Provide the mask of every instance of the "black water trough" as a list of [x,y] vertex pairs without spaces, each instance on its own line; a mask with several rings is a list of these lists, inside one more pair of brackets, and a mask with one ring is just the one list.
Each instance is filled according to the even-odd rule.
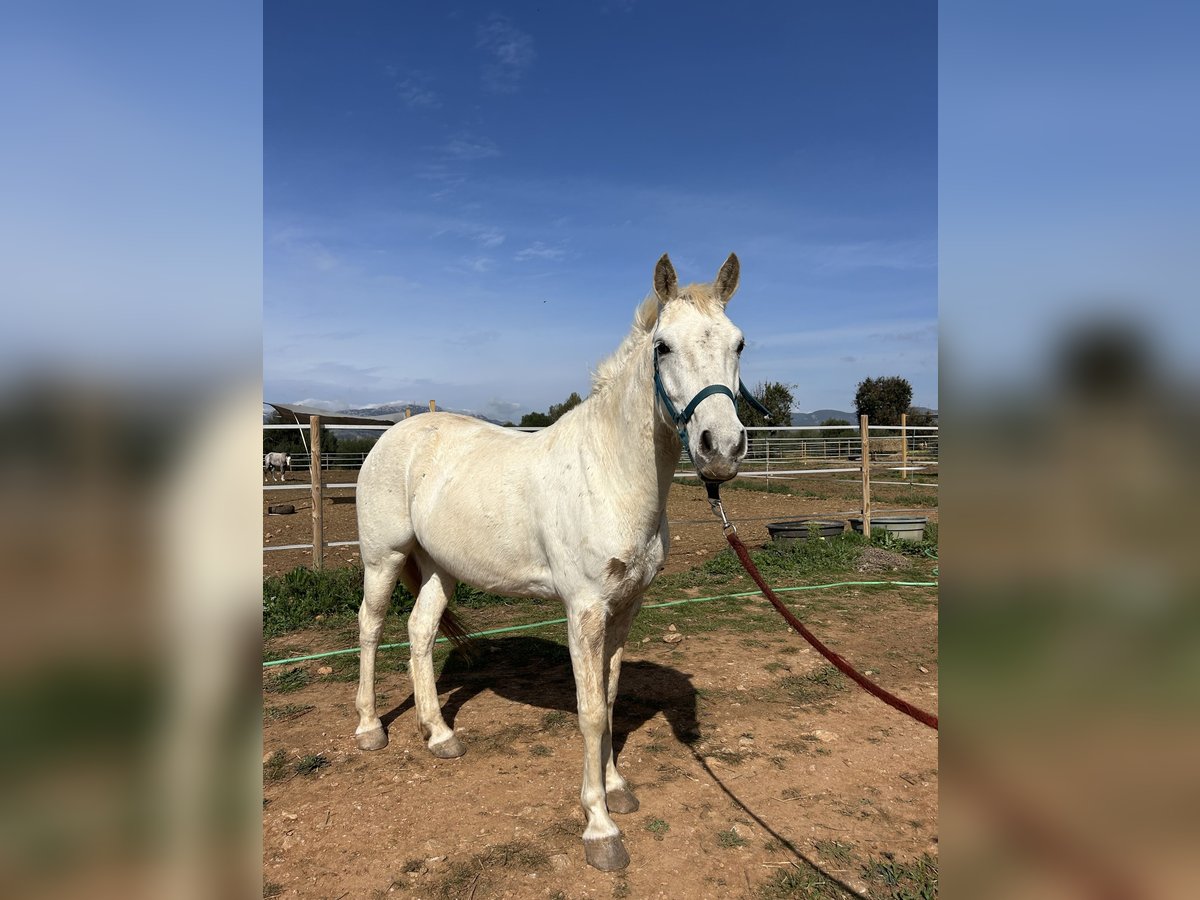
[[772,541],[781,544],[788,544],[798,541],[808,541],[814,534],[817,539],[831,538],[841,534],[845,531],[845,522],[840,520],[806,519],[771,523],[767,525]]

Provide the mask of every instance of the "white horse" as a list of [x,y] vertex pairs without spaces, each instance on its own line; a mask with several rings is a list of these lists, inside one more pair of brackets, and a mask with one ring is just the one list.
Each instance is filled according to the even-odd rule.
[[286,473],[291,465],[291,459],[290,455],[280,452],[272,452],[264,455],[264,473],[269,473],[272,481],[275,481],[274,474],[277,469],[280,476],[279,481],[286,481]]
[[[735,409],[743,334],[725,315],[725,306],[737,288],[740,263],[731,253],[713,283],[679,288],[674,267],[664,253],[654,270],[654,291],[637,310],[632,331],[595,374],[588,399],[541,432],[525,433],[447,412],[416,416],[389,429],[366,457],[358,480],[357,499],[360,548],[365,570],[364,599],[359,613],[361,653],[356,743],[363,750],[383,749],[388,740],[376,711],[374,668],[386,610],[398,578],[417,598],[409,621],[410,665],[419,733],[437,758],[461,757],[466,748],[440,715],[432,661],[434,636],[458,581],[501,595],[560,600],[565,604],[584,755],[581,801],[587,821],[583,836],[586,862],[603,871],[624,868],[630,859],[610,812],[631,813],[640,803],[616,767],[611,740],[612,714],[624,644],[646,588],[661,569],[669,548],[666,504],[684,435],[697,470],[703,479],[720,483],[735,476],[746,451],[746,434]],[[690,424],[674,412],[685,407]]]

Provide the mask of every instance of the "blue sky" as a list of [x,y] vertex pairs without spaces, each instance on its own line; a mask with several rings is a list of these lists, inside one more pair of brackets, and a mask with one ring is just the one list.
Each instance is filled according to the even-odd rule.
[[507,419],[588,390],[590,370],[624,337],[660,253],[669,251],[683,281],[710,280],[731,249],[742,259],[742,285],[728,312],[749,338],[742,378],[792,383],[797,409],[851,408],[855,385],[864,377],[899,374],[911,380],[915,404],[937,406],[937,35],[935,4],[881,2],[781,4],[739,10],[717,3],[478,4],[334,4],[268,1],[264,23],[264,391],[267,399],[349,406],[397,400],[427,401]]

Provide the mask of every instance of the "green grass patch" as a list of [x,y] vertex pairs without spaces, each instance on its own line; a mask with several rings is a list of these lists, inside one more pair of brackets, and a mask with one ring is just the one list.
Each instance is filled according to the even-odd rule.
[[268,676],[265,686],[265,690],[270,693],[286,693],[298,690],[311,683],[312,677],[306,668],[298,666]]
[[282,780],[288,773],[287,754],[283,749],[274,751],[263,766],[263,775],[264,783],[273,783]]
[[568,713],[562,710],[551,710],[542,717],[541,724],[541,729],[547,731],[568,728],[573,725],[573,717]]
[[[353,622],[361,605],[363,593],[363,570],[360,565],[318,570],[298,567],[281,576],[269,576],[263,580],[263,634],[267,639],[318,624],[341,628]],[[480,608],[496,606],[516,606],[525,602],[480,591],[461,583],[455,591],[454,604],[467,608]],[[413,596],[399,583],[393,592],[388,614],[389,618],[405,617],[412,610]]]
[[748,843],[735,829],[731,828],[717,833],[717,841],[719,846],[726,849],[730,849],[744,846]]
[[[721,484],[721,490],[750,491],[762,493],[785,494],[801,496],[817,496],[814,492],[796,488],[790,483],[774,479],[769,481],[764,478],[756,477],[754,478],[738,478]],[[681,478],[677,483],[684,486],[700,488],[705,486],[700,480],[693,478]]]
[[441,900],[460,900],[475,893],[476,897],[496,896],[490,886],[491,878],[501,870],[514,870],[524,873],[544,871],[549,868],[549,855],[532,842],[514,841],[490,847],[466,860],[452,863],[447,873],[432,886],[432,896]]
[[759,887],[758,894],[759,900],[842,900],[848,895],[838,884],[807,863],[796,862],[786,868],[782,868],[765,884]]
[[644,829],[653,834],[656,839],[661,841],[670,828],[669,823],[660,818],[650,818],[644,824]]
[[926,854],[911,863],[898,863],[892,854],[885,853],[883,860],[872,860],[862,868],[869,885],[870,895],[874,900],[934,900],[938,895],[939,864],[936,858]]
[[329,766],[330,762],[324,755],[319,754],[307,754],[303,756],[295,763],[294,768],[297,775],[310,775],[322,768]]
[[834,840],[818,840],[813,843],[817,851],[824,857],[845,865],[851,863],[853,845]]
[[270,722],[282,722],[294,720],[313,710],[314,705],[284,704],[279,706],[268,706],[264,708],[264,719]]

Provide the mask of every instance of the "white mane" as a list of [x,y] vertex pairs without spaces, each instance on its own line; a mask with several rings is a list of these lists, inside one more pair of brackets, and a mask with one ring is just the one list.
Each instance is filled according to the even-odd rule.
[[[661,307],[657,296],[651,293],[644,299],[635,312],[632,329],[615,351],[598,365],[592,376],[592,395],[599,395],[624,367],[629,358],[642,348],[657,324]],[[692,284],[682,289],[673,303],[684,302],[713,314],[722,312],[723,306],[714,294],[711,284]]]

